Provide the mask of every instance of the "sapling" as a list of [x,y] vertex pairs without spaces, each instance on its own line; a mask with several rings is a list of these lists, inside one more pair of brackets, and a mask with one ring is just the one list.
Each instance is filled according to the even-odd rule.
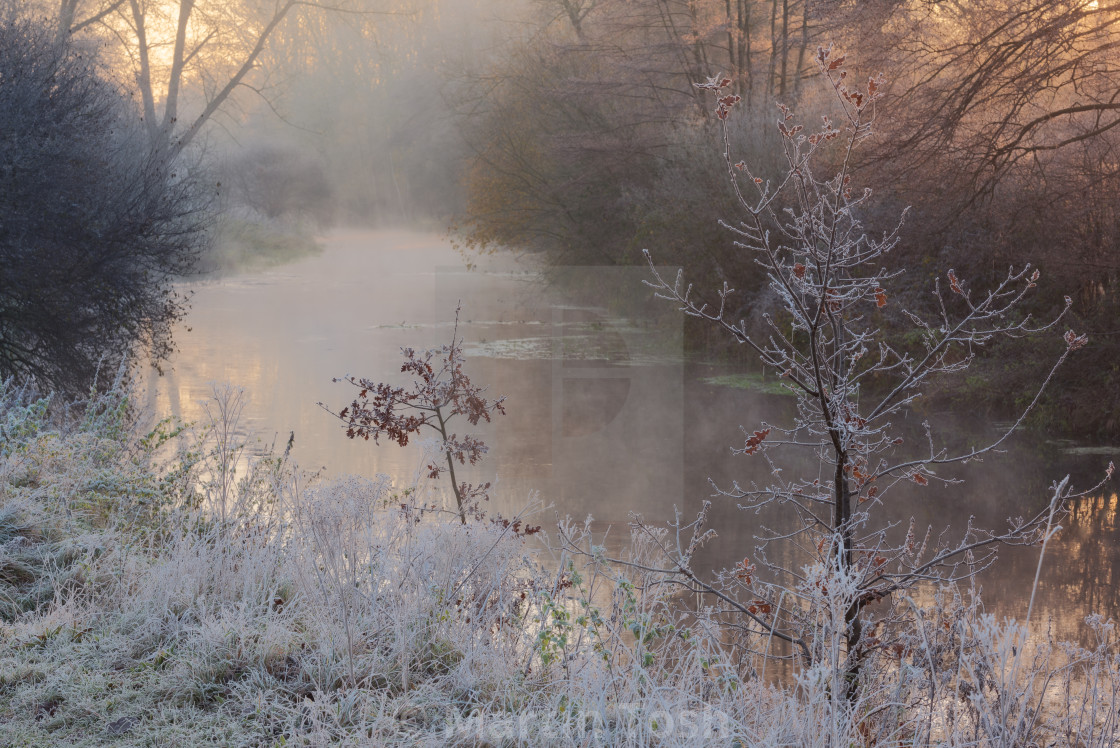
[[412,436],[420,434],[425,427],[438,435],[444,466],[438,458],[427,465],[428,477],[435,479],[445,472],[449,474],[460,520],[466,525],[468,512],[480,517],[479,501],[488,500],[489,482],[476,485],[457,481],[454,462],[476,464],[488,450],[484,442],[472,434],[459,435],[449,430],[451,422],[462,416],[473,427],[481,421],[490,422],[493,413],[504,414],[504,397],[489,399],[483,396],[485,389],[472,384],[464,370],[463,339],[458,336],[458,308],[451,341],[439,347],[419,352],[410,347],[401,348],[404,359],[400,372],[413,376],[411,386],[396,386],[350,375],[333,381],[346,381],[360,390],[350,405],[333,414],[344,423],[348,438],[374,439],[375,444],[382,435],[404,447]]
[[[969,579],[992,562],[996,545],[1040,542],[1055,505],[1059,510],[1072,493],[1066,484],[1055,490],[1054,504],[999,531],[977,528],[969,521],[960,538],[920,532],[912,519],[908,532],[879,516],[892,489],[902,484],[925,486],[932,481],[955,482],[938,471],[944,465],[971,461],[999,447],[1024,420],[1061,365],[1087,338],[1067,330],[1064,346],[1034,398],[1009,428],[986,445],[958,453],[937,445],[930,426],[915,446],[894,420],[908,410],[932,378],[966,370],[979,349],[994,338],[1024,336],[1056,328],[1071,302],[1052,319],[1039,323],[1018,310],[1041,276],[1036,268],[1010,269],[991,289],[980,291],[950,268],[934,283],[932,315],[902,308],[894,316],[911,326],[917,346],[897,341],[880,327],[897,300],[888,289],[900,272],[884,266],[888,253],[898,244],[905,212],[887,232],[873,237],[860,222],[873,194],[853,181],[853,153],[868,143],[886,81],[880,75],[855,88],[831,49],[820,49],[815,60],[835,103],[835,118],[824,116],[818,129],[806,129],[782,103],[777,123],[784,160],[781,176],[768,180],[734,157],[725,122],[741,97],[730,92],[728,78],[717,76],[697,86],[716,95],[715,117],[721,124],[724,161],[742,217],[724,226],[766,275],[781,311],[762,315],[756,327],[730,316],[733,289],[725,283],[714,304],[702,301],[680,271],[674,280],[661,276],[647,250],[655,295],[674,302],[683,313],[712,323],[757,354],[764,367],[780,376],[797,397],[797,414],[788,425],[761,423],[734,452],[766,460],[771,467],[772,483],[716,487],[716,492],[750,510],[777,505],[794,515],[792,531],[762,530],[755,555],[709,581],[691,571],[692,554],[711,534],[704,528],[708,504],[692,524],[677,523],[677,542],[662,545],[670,564],[663,571],[691,590],[715,596],[720,606],[742,616],[756,633],[789,641],[811,664],[833,660],[834,691],[849,703],[858,698],[861,667],[896,642],[908,613],[899,603],[902,594],[920,582],[947,583]],[[824,468],[824,477],[787,475],[773,461],[772,449],[809,450]],[[766,550],[778,543],[795,550],[774,561]],[[830,177],[816,176],[824,164],[833,165]],[[761,581],[758,566],[769,572],[771,581]]]

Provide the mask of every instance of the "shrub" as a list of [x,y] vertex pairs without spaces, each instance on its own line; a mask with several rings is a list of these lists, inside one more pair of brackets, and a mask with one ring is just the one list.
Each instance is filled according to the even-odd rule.
[[293,149],[275,145],[263,144],[239,152],[226,160],[222,169],[221,180],[224,191],[232,206],[248,208],[271,220],[282,219],[296,223],[307,221],[320,228],[330,226],[334,217],[334,204],[332,191],[322,164],[312,157]]
[[185,301],[171,287],[172,278],[190,271],[205,237],[206,202],[186,162],[172,162],[149,148],[138,117],[128,100],[102,73],[94,59],[46,27],[8,15],[0,16],[0,224],[0,266],[0,377],[34,378],[44,388],[79,396],[97,383],[98,370],[111,371],[144,344],[157,362],[171,351],[171,328],[185,311]]

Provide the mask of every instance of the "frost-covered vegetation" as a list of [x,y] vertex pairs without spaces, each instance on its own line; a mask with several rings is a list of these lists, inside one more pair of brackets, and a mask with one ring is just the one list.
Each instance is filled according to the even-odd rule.
[[[743,97],[739,113],[729,121],[731,144],[759,176],[770,179],[782,171],[780,138],[774,132],[775,102],[795,108],[808,123],[834,114],[812,53],[831,43],[848,53],[853,79],[884,73],[888,80],[880,106],[891,114],[877,122],[875,138],[857,158],[860,176],[872,175],[881,203],[861,216],[873,233],[893,230],[900,207],[914,206],[888,268],[909,271],[895,296],[920,313],[936,312],[928,287],[946,265],[986,286],[998,284],[1008,266],[1032,263],[1051,281],[1023,309],[1044,318],[1061,309],[1067,292],[1073,301],[1068,318],[1090,336],[1079,367],[1046,395],[1030,422],[1047,430],[1113,436],[1120,433],[1117,318],[1120,307],[1120,192],[1114,95],[1120,78],[1112,55],[1120,34],[1115,5],[1094,0],[996,0],[992,2],[814,2],[804,0],[533,0],[538,11],[500,57],[484,62],[461,106],[463,125],[473,149],[464,173],[463,239],[468,245],[528,248],[557,265],[641,265],[641,248],[655,249],[658,263],[686,265],[694,282],[710,288],[728,282],[741,292],[728,312],[755,321],[777,305],[765,278],[717,227],[717,219],[739,215],[710,144],[718,122],[695,86],[711,76],[727,76],[729,93]],[[1006,419],[1031,397],[1045,359],[1007,339],[979,354],[978,376],[925,390],[947,404]],[[714,353],[701,328],[688,325],[687,344],[702,357]],[[745,349],[728,344],[721,352],[731,357]]]
[[[219,389],[203,426],[139,428],[122,389],[70,406],[7,385],[0,393],[0,742],[7,745],[335,745],[1034,745],[1109,746],[1117,740],[1120,666],[1113,623],[1093,621],[1099,642],[1088,648],[1026,636],[1025,627],[982,615],[979,600],[948,588],[908,602],[913,614],[895,652],[864,667],[858,699],[848,699],[841,684],[845,587],[836,583],[804,609],[814,664],[708,608],[696,610],[653,565],[667,537],[639,528],[626,566],[610,565],[584,527],[566,526],[562,535],[590,555],[543,551],[513,523],[461,522],[456,512],[432,512],[422,486],[395,486],[388,478],[318,481],[301,474],[283,454],[250,457],[236,437],[241,394]],[[829,572],[806,568],[807,583]]]

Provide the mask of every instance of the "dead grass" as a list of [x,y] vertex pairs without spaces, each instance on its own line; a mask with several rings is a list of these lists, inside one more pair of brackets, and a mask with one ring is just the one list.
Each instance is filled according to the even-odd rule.
[[[542,562],[540,551],[502,527],[482,522],[461,526],[456,515],[421,510],[434,499],[423,486],[398,486],[387,478],[311,482],[280,456],[245,464],[237,451],[214,440],[220,424],[194,430],[163,424],[154,436],[134,437],[124,393],[116,392],[69,411],[4,386],[0,399],[0,745],[795,745],[799,746],[1028,745],[1110,746],[1115,742],[1120,669],[1111,623],[1097,622],[1102,644],[1096,650],[1025,639],[1023,628],[990,620],[951,594],[915,615],[912,650],[867,671],[862,697],[852,706],[836,693],[836,664],[825,657],[810,668],[777,661],[758,638],[750,657],[740,648],[743,640],[716,610],[686,611],[656,572],[615,568],[595,560],[594,539],[580,526],[566,529],[590,557],[558,554]],[[817,646],[826,653],[837,636],[822,601]],[[214,412],[233,412],[237,390],[225,389]],[[631,558],[648,563],[655,555],[638,540]],[[792,673],[781,687],[765,671]]]

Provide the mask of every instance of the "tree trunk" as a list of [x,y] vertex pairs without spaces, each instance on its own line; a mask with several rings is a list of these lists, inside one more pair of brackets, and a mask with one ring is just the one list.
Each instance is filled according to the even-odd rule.
[[787,64],[789,48],[789,0],[782,0],[783,7],[782,14],[781,53],[779,87],[779,96],[785,96],[786,92],[787,72]]
[[795,95],[800,92],[803,74],[803,68],[809,42],[809,10],[810,0],[802,0],[802,19],[801,38],[798,53],[796,67],[794,71],[795,78],[794,87]]
[[772,0],[770,20],[770,38],[771,46],[768,70],[766,94],[768,98],[772,98],[775,90],[775,77],[777,66],[777,57],[779,45],[777,34],[777,20],[778,0]]
[[[855,563],[853,530],[851,526],[851,491],[846,472],[848,462],[846,454],[839,452],[834,481],[833,530],[839,537],[840,547],[837,551],[836,558],[841,570],[849,574]],[[861,605],[857,599],[845,612],[844,623],[845,649],[848,657],[844,678],[846,684],[845,697],[850,703],[858,696],[858,683],[862,662],[862,654],[859,650],[862,633],[862,623],[860,619]]]
[[740,94],[744,96],[748,109],[750,109],[753,90],[753,78],[751,40],[751,7],[753,0],[738,0],[738,43],[739,47],[738,56],[741,73],[741,77],[745,77],[745,85],[740,88]]
[[740,90],[741,86],[740,80],[741,76],[741,65],[737,64],[737,47],[735,37],[736,24],[732,14],[731,0],[724,0],[726,17],[727,30],[726,34],[727,38],[727,50],[729,65],[729,71],[733,80],[734,90]]
[[699,20],[697,13],[697,6],[693,3],[688,3],[689,18],[695,39],[692,45],[694,56],[699,73],[697,81],[716,72],[711,70],[711,66],[707,58],[706,50],[702,38],[694,32],[700,27]]
[[582,25],[583,20],[590,8],[584,9],[581,3],[571,0],[561,0],[562,6],[576,35],[577,39],[581,44],[585,44],[587,40]]
[[57,34],[60,40],[68,37],[76,15],[76,8],[78,0],[61,0],[58,13],[57,28]]
[[439,425],[439,429],[442,436],[445,456],[447,460],[449,471],[449,476],[451,480],[460,520],[463,525],[467,524],[462,497],[456,477],[452,455],[446,450],[447,439],[448,439],[444,421],[439,406],[435,411]]

